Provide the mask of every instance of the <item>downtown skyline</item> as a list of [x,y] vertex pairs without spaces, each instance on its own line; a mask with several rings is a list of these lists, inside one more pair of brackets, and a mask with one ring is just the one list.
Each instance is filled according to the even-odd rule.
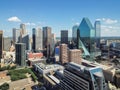
[[0,3],[0,9],[1,13],[0,20],[0,30],[4,30],[4,36],[12,36],[12,29],[15,28],[19,28],[19,26],[21,23],[25,23],[29,34],[33,33],[32,32],[32,28],[40,27],[41,28],[45,26],[49,26],[52,28],[52,32],[56,34],[56,37],[60,37],[60,30],[68,30],[69,36],[70,38],[72,35],[72,29],[73,25],[78,24],[80,24],[83,17],[88,17],[92,23],[93,27],[96,20],[100,20],[101,22],[101,35],[104,36],[120,36],[120,21],[118,9],[120,8],[119,3],[120,5],[120,1],[106,0],[102,0],[98,1],[94,0],[88,1],[90,0],[70,0],[72,1],[64,0],[58,0],[60,1],[52,0],[53,1],[47,0],[5,0],[1,0]]

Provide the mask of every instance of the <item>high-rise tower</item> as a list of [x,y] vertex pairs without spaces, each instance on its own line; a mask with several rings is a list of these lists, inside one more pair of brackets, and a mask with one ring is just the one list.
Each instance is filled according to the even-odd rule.
[[21,66],[25,66],[26,64],[25,59],[26,61],[26,55],[25,51],[26,49],[26,45],[23,43],[16,43],[15,47],[16,49],[16,63]]
[[95,31],[89,19],[87,18],[83,18],[78,29],[79,29],[80,33],[80,38],[83,44],[90,54],[90,57],[93,58],[94,57],[94,53],[93,53],[95,50]]
[[0,30],[0,60],[2,58],[3,46],[3,32],[4,31]]
[[20,24],[21,35],[22,34],[23,35],[27,33],[25,24]]
[[43,48],[47,50],[47,58],[51,57],[50,56],[50,48],[51,44],[50,46],[51,42],[51,27],[45,26],[47,27],[43,27]]
[[37,28],[33,28],[32,31],[32,35],[33,43],[32,48],[34,51],[38,50],[42,50],[43,48],[43,40],[42,35],[43,37],[42,30],[40,28],[36,29]]
[[68,44],[68,30],[61,30],[61,43]]
[[95,39],[96,45],[99,49],[100,47],[100,43],[101,31],[101,25],[100,21],[95,21],[94,27],[95,29]]

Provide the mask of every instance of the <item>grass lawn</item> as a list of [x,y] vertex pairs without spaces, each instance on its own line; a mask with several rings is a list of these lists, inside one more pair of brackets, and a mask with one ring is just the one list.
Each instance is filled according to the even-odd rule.
[[31,68],[24,68],[24,69],[10,70],[8,71],[8,75],[10,75],[12,81],[20,80],[21,79],[27,78],[26,74],[28,73],[32,75],[31,76],[34,82],[35,80],[36,82],[37,78],[33,72]]

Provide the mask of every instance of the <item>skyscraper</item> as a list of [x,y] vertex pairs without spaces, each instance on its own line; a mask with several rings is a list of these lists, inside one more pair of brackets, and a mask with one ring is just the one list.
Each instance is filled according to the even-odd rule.
[[78,25],[74,25],[72,29],[72,39],[76,45],[77,42],[77,31],[79,26]]
[[29,43],[30,38],[29,40],[29,35],[27,34],[24,35],[22,35],[22,39],[21,43],[25,43],[26,45],[26,50],[29,50],[30,47],[29,46],[30,41]]
[[21,35],[22,34],[23,35],[27,33],[25,24],[20,24]]
[[68,44],[68,30],[61,30],[61,44],[64,43],[64,44]]
[[13,41],[14,43],[18,43],[19,42],[20,34],[20,29],[13,28]]
[[3,46],[3,32],[4,31],[0,30],[0,60],[2,58]]
[[34,51],[38,50],[42,50],[43,48],[43,40],[42,35],[43,37],[42,30],[40,28],[36,29],[37,28],[33,28],[32,31],[32,35],[33,43],[32,48]]
[[16,52],[16,63],[21,66],[25,66],[26,64],[25,59],[26,61],[26,55],[25,51],[26,49],[26,45],[23,43],[17,43],[15,44]]
[[50,50],[50,56],[53,57],[55,56],[55,36],[52,32],[51,37],[50,48],[51,52]]
[[67,44],[61,44],[60,47],[60,57],[59,55],[60,59],[60,62],[63,64],[68,62],[68,51]]
[[100,47],[100,43],[101,31],[101,25],[100,21],[95,21],[94,27],[95,29],[95,39],[96,45],[99,49]]
[[50,48],[51,36],[51,27],[46,27],[48,26],[44,27],[43,28],[43,48],[45,49],[46,48],[47,52],[47,56],[49,59],[50,55]]
[[95,50],[95,31],[89,19],[87,18],[83,18],[78,29],[79,29],[80,33],[79,31],[80,35],[80,38],[83,44],[91,55],[91,57],[93,57],[93,53]]

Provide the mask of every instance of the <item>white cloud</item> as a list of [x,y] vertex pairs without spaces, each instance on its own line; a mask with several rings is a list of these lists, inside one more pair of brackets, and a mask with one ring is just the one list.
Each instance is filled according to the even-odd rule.
[[110,25],[101,25],[101,35],[104,36],[120,36],[120,26]]
[[116,20],[108,18],[101,18],[103,19],[98,19],[101,21],[105,23],[106,24],[114,24],[118,23],[118,20]]
[[95,20],[97,21],[101,21],[101,19],[99,18],[97,19]]
[[7,21],[12,22],[21,22],[21,21],[18,17],[14,16],[7,19],[9,20]]
[[37,24],[28,22],[23,24],[30,26],[35,26]]

